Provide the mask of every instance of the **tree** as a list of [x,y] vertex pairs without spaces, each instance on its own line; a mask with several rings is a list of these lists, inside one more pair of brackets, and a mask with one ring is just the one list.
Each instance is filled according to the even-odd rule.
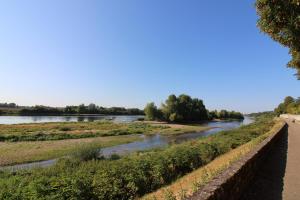
[[284,100],[284,104],[286,108],[289,104],[296,102],[295,101],[295,99],[293,97],[289,96],[287,96]]
[[[168,98],[165,102],[165,104],[162,104],[161,107],[161,109],[165,120],[166,118],[167,122],[170,118],[171,114],[176,112],[177,110],[177,97],[173,94],[168,97]],[[174,118],[173,116],[172,118]]]
[[64,113],[69,114],[74,114],[78,111],[76,111],[76,107],[74,106],[66,106],[64,109]]
[[91,114],[96,114],[98,110],[97,111],[97,106],[93,103],[91,103],[89,104],[87,110],[88,108],[88,113]]
[[292,114],[300,114],[300,103],[299,98],[297,99],[293,99],[295,98],[289,96],[285,98],[283,103],[280,103],[277,108],[275,108],[274,112],[278,115],[287,113]]
[[87,113],[87,109],[85,105],[84,104],[80,104],[78,107],[78,113],[81,114],[86,114]]
[[210,111],[209,114],[209,118],[212,119],[218,118],[218,111],[216,110],[212,110],[214,111]]
[[144,110],[146,117],[147,120],[157,120],[160,118],[159,114],[160,116],[159,112],[160,113],[155,104],[153,103],[155,102],[150,102],[152,103],[148,103],[145,108]]
[[195,98],[191,98],[190,96],[183,94],[181,94],[181,95],[177,97],[174,95],[170,95],[161,108],[164,117],[167,121],[174,122],[187,122],[196,121],[207,120],[208,118],[208,113],[204,105],[202,100]]
[[218,118],[223,119],[230,117],[228,115],[228,111],[224,110],[221,110],[218,114]]
[[260,29],[271,37],[271,38],[280,43],[284,46],[289,48],[289,52],[292,57],[291,61],[287,65],[288,67],[295,68],[297,71],[296,76],[300,79],[300,27],[300,0],[256,0],[256,4],[257,12],[259,16],[258,25]]

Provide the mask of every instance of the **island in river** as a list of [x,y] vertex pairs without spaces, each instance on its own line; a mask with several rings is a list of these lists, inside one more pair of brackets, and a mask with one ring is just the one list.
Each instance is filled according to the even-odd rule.
[[4,124],[0,125],[0,165],[2,166],[51,159],[60,157],[72,153],[80,145],[87,144],[91,144],[102,148],[144,140],[142,136],[159,134],[162,135],[178,135],[186,133],[191,133],[200,132],[214,128],[205,124],[201,125],[185,125],[150,122],[139,122],[119,123],[103,120],[105,121],[83,122],[61,122],[39,123],[13,124]]

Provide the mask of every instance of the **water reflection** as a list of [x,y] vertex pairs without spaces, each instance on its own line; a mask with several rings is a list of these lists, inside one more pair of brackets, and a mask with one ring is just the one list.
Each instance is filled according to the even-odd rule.
[[117,154],[122,155],[128,154],[132,152],[150,149],[152,148],[163,147],[174,143],[178,144],[186,141],[191,140],[210,135],[217,133],[221,131],[228,130],[240,127],[241,125],[245,125],[250,123],[254,120],[246,117],[243,121],[217,121],[209,122],[202,124],[207,126],[212,127],[212,129],[205,131],[194,133],[188,133],[180,135],[174,136],[163,136],[159,134],[152,136],[148,136],[142,135],[143,140],[126,144],[119,145],[102,149],[101,153],[106,157],[108,157],[113,154]]
[[109,115],[81,115],[79,116],[0,116],[0,124],[14,124],[31,123],[35,123],[56,122],[90,122],[102,120],[107,119],[105,120],[110,120],[116,122],[121,122],[126,123],[134,121],[143,116],[135,115],[131,116],[125,115],[119,115],[115,116]]
[[[206,131],[195,133],[189,133],[176,136],[163,136],[158,134],[150,136],[142,135],[141,136],[143,140],[141,141],[133,142],[126,144],[119,145],[102,149],[101,152],[106,158],[113,154],[125,155],[134,152],[153,148],[162,147],[166,146],[173,143],[180,143],[189,140],[197,139],[197,138],[214,134],[224,130],[228,130],[240,127],[241,125],[245,125],[250,123],[254,120],[246,117],[244,121],[233,121],[213,122],[209,122],[204,124],[210,127],[214,127],[214,128]],[[9,170],[16,171],[22,169],[29,169],[39,167],[47,167],[52,165],[56,163],[57,159],[42,161],[11,166],[5,167],[0,167],[0,170]],[[131,121],[138,118],[133,116],[111,116],[113,120],[119,120],[124,122],[124,120]],[[70,120],[73,118],[71,116]]]

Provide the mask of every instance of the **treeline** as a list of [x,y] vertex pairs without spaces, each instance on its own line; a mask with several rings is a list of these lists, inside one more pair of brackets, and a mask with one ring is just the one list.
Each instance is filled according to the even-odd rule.
[[[37,105],[32,107],[19,107],[19,109],[15,110],[14,109],[14,114],[23,115],[60,115],[81,114],[97,114],[118,115],[144,115],[144,111],[137,108],[127,108],[129,109],[122,107],[113,107],[107,108],[95,105],[96,104],[90,103],[92,104],[86,105],[82,104],[78,106],[67,106],[63,108],[50,107],[41,105]],[[0,110],[0,114],[8,114],[6,109],[2,109],[4,110]],[[11,115],[11,110],[10,113]]]
[[206,108],[202,100],[197,98],[192,98],[187,95],[183,94],[178,96],[178,97],[174,95],[170,95],[164,103],[163,103],[159,109],[153,102],[147,104],[144,110],[147,120],[154,120],[172,122],[193,122],[206,120],[217,119],[244,119],[243,114],[239,113],[240,112],[221,110],[220,112],[214,111],[209,112]]
[[296,99],[290,96],[287,96],[282,103],[280,103],[276,109],[274,111],[277,115],[289,113],[287,114],[300,114],[300,98]]
[[273,117],[274,118],[276,114],[272,111],[263,111],[265,112],[260,112],[248,114],[247,116],[255,118],[265,117],[269,117],[269,118]]
[[0,103],[0,108],[14,108],[19,107],[14,103]]
[[220,110],[222,111],[213,110],[215,111],[210,111],[209,113],[209,117],[212,119],[244,119],[244,117],[242,113],[234,111]]
[[269,131],[274,124],[272,120],[266,119],[234,130],[221,132],[218,134],[198,140],[177,145],[173,145],[167,148],[158,150],[129,155],[122,158],[115,157],[105,160],[100,160],[82,161],[95,158],[93,151],[83,151],[86,153],[79,152],[80,155],[79,160],[62,160],[53,167],[28,171],[21,171],[17,173],[0,172],[0,199],[83,199],[106,200],[116,200],[137,199],[146,194],[171,183],[186,174],[200,167],[205,165],[217,157]]

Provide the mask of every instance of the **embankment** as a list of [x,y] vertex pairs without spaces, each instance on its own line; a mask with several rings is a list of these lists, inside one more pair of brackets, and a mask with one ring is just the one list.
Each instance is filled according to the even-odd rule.
[[256,173],[259,169],[269,152],[274,148],[276,148],[275,144],[284,137],[284,135],[287,131],[288,124],[284,123],[281,127],[279,127],[275,134],[273,134],[266,139],[252,151],[231,166],[226,170],[219,175],[188,199],[193,200],[231,200],[235,200],[239,199],[247,187],[248,187]]

